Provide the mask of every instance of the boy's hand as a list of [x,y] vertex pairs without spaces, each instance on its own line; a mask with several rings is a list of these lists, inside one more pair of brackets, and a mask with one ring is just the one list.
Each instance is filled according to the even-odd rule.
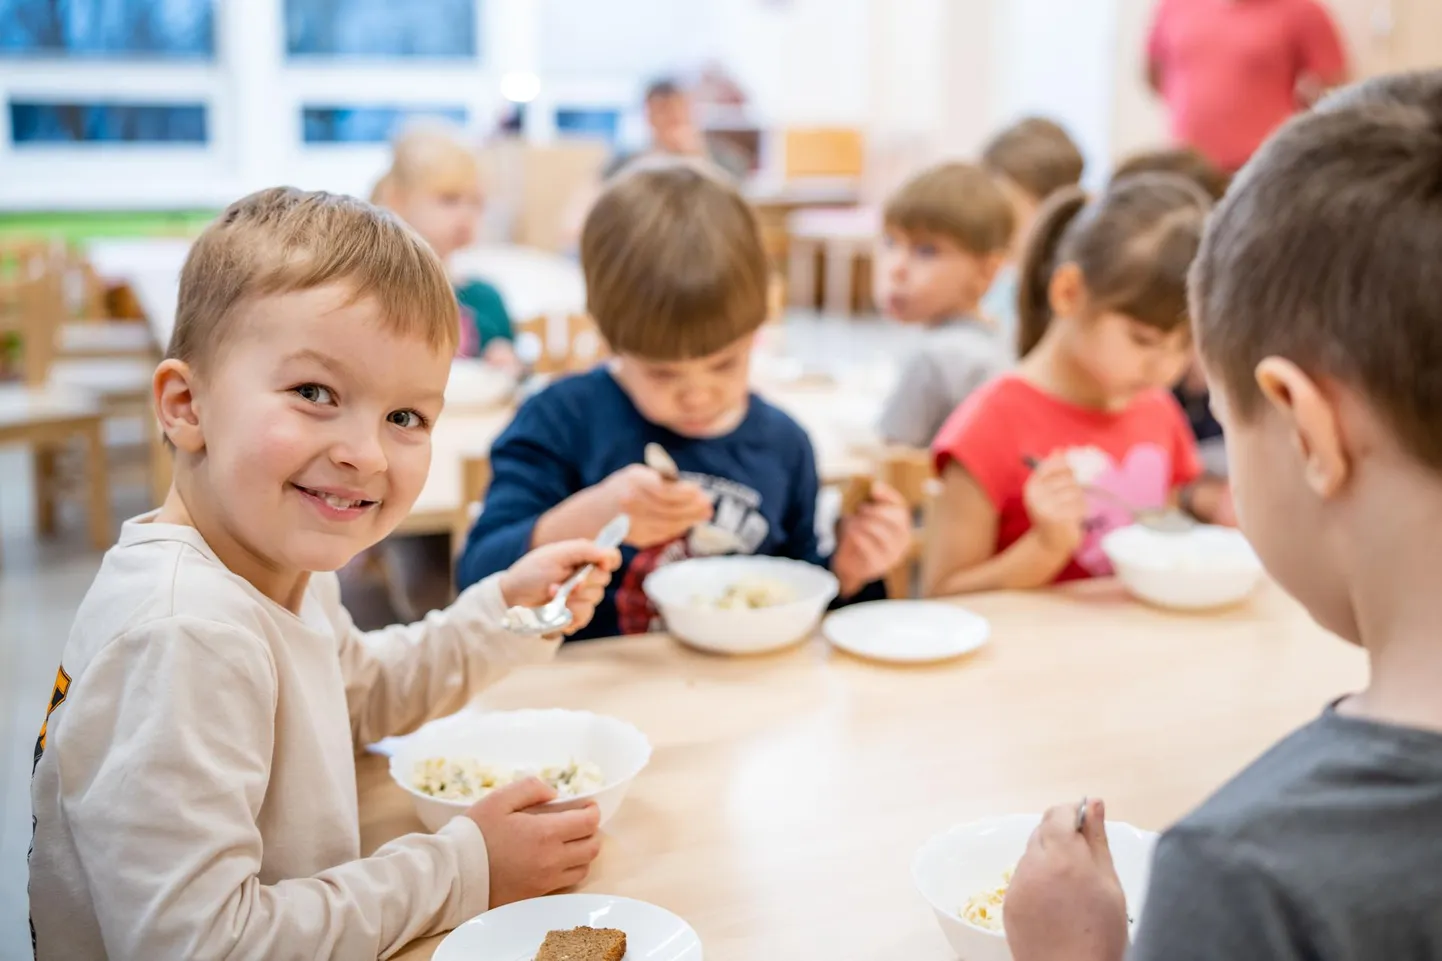
[[841,522],[838,546],[832,562],[832,569],[840,584],[841,596],[846,597],[854,594],[867,584],[884,576],[904,558],[912,540],[912,527],[910,514],[901,495],[885,484],[875,483],[871,486],[870,499],[858,508],[854,514]]
[[1014,961],[1121,961],[1128,947],[1128,929],[1125,897],[1112,861],[1106,835],[1104,805],[1099,801],[1089,801],[1083,831],[1076,831],[1077,808],[1074,804],[1051,809],[1034,833],[1007,889],[1003,913],[1007,939]]
[[490,908],[551,893],[583,882],[600,850],[599,810],[592,801],[559,811],[542,811],[535,808],[556,799],[555,791],[538,779],[531,778],[497,789],[470,808],[467,814],[482,831],[489,857]]
[[1063,455],[1058,452],[1038,464],[1024,486],[1024,504],[1036,535],[1044,546],[1057,553],[1069,556],[1081,545],[1087,513],[1085,493]]
[[709,496],[698,486],[689,482],[667,480],[651,468],[641,464],[633,464],[621,469],[602,482],[614,503],[616,513],[627,513],[631,518],[631,529],[626,542],[641,549],[667,543],[680,537],[697,525],[707,522],[712,518],[714,509]]
[[501,575],[500,586],[504,601],[509,606],[518,605],[531,607],[543,605],[553,598],[560,584],[586,564],[595,564],[595,569],[570,595],[567,605],[574,618],[565,633],[573,633],[589,623],[597,606],[603,598],[612,573],[621,565],[620,551],[603,549],[588,540],[573,540],[542,546],[528,553]]

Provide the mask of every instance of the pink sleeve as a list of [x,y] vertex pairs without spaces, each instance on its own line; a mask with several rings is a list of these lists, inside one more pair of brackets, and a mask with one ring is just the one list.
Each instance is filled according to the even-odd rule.
[[1004,406],[994,386],[977,391],[949,417],[933,442],[932,453],[938,476],[953,461],[965,469],[977,482],[998,510],[1017,489],[1023,465],[1006,417],[1000,415]]
[[1301,66],[1304,73],[1316,77],[1326,86],[1334,86],[1343,83],[1347,77],[1347,63],[1343,43],[1335,23],[1325,7],[1314,0],[1306,0],[1299,9],[1297,26],[1301,57]]
[[1173,470],[1172,489],[1177,490],[1194,482],[1202,475],[1203,469],[1195,436],[1184,411],[1174,398],[1169,393],[1164,396],[1165,410],[1171,442]]

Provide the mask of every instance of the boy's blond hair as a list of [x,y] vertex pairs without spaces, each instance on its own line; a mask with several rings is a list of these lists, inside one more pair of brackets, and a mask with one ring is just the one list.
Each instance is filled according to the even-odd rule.
[[589,311],[613,351],[656,361],[693,359],[714,354],[757,330],[767,318],[768,267],[756,218],[738,192],[691,164],[678,162],[623,174],[602,194],[585,222],[580,244]]
[[1005,178],[1039,202],[1061,189],[1080,183],[1085,167],[1085,160],[1078,146],[1062,126],[1046,117],[1028,117],[999,132],[984,148],[982,156],[983,166],[994,174]]
[[231,204],[196,240],[182,270],[176,319],[167,354],[201,370],[213,360],[233,329],[236,309],[254,298],[300,292],[334,284],[348,286],[354,301],[373,298],[390,330],[423,338],[435,351],[454,352],[459,332],[459,309],[444,267],[428,245],[392,215],[352,197],[280,187],[259,191]]
[[947,236],[973,255],[984,256],[1008,249],[1015,227],[1015,213],[1005,194],[992,177],[978,166],[964,163],[948,163],[928,169],[907,182],[887,203],[884,214],[885,225],[909,232],[924,231]]
[[398,194],[408,190],[427,189],[441,192],[479,189],[482,178],[479,156],[466,142],[460,128],[440,118],[419,118],[406,124],[392,142],[392,164],[375,185],[370,198],[377,205],[393,207]]

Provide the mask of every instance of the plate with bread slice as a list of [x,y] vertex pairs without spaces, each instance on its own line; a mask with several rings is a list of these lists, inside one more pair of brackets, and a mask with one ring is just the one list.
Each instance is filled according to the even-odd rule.
[[601,895],[571,894],[522,901],[487,912],[459,926],[446,937],[433,955],[434,961],[703,961],[701,941],[689,924],[669,911],[642,901]]

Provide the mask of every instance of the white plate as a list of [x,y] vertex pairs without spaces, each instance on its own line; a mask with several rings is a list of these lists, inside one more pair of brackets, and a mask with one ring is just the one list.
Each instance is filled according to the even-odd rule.
[[541,898],[515,903],[487,912],[459,926],[440,944],[433,957],[434,961],[531,961],[550,930],[566,930],[582,926],[617,929],[626,932],[629,947],[624,961],[703,961],[700,938],[684,920],[661,908],[641,901],[601,895],[576,894]]
[[837,648],[862,658],[898,663],[927,663],[950,659],[970,653],[984,645],[990,637],[990,625],[986,619],[956,605],[927,601],[878,601],[847,607],[828,616],[822,626],[823,635]]

